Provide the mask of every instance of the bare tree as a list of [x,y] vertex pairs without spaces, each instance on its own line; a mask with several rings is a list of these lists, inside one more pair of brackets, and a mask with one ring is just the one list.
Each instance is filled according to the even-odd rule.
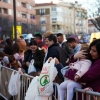
[[[89,15],[90,19],[91,17],[95,17],[95,18],[90,20],[99,31],[100,31],[100,0],[96,0],[96,2],[94,2],[92,9],[93,10],[89,10],[91,11],[91,15]],[[93,12],[94,10],[93,9],[95,9],[95,12]],[[91,4],[91,6],[92,6],[92,5]]]

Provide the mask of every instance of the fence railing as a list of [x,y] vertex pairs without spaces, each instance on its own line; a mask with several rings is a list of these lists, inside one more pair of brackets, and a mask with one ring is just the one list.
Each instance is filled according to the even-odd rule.
[[[0,66],[0,96],[1,96],[6,100],[10,99],[11,97],[11,100],[24,100],[26,92],[32,79],[35,77],[31,76],[30,76],[26,74],[20,76],[20,82],[17,84],[19,84],[18,87],[18,95],[16,96],[11,96],[8,92],[8,85],[11,75],[13,71],[12,69],[2,66],[1,68]],[[87,90],[85,94],[84,92],[82,89],[76,89],[78,88],[75,89],[76,95],[75,100],[100,100],[100,93],[96,92],[88,91]],[[82,95],[82,99],[79,99],[79,93],[80,91]],[[52,98],[48,98],[50,99],[46,99],[48,100],[52,100]],[[58,99],[56,98],[53,100],[59,100],[59,97]],[[86,95],[86,97],[87,99],[84,98],[84,95]]]

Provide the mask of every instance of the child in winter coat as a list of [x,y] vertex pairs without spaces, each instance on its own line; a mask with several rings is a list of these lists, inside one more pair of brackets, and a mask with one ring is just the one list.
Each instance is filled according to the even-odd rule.
[[[83,85],[77,82],[76,81],[82,77],[89,69],[92,63],[89,59],[90,56],[88,52],[89,46],[86,44],[82,44],[81,46],[81,50],[85,50],[86,52],[85,56],[87,57],[83,59],[79,58],[76,62],[72,63],[69,64],[70,69],[75,70],[77,70],[76,74],[74,78],[75,81],[73,81],[69,79],[65,80],[64,82],[60,84],[60,100],[64,100],[65,91],[67,88],[67,99],[65,100],[72,100],[74,92],[74,90],[72,89],[77,88],[81,88],[82,86]],[[68,74],[67,71],[66,74]]]

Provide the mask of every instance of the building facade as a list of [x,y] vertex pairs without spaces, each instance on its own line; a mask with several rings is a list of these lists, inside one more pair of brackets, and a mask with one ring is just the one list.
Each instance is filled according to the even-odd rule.
[[[36,23],[35,16],[36,13],[34,9],[35,4],[34,0],[15,0],[16,2],[16,13],[17,25],[21,25],[24,33],[25,31],[26,33],[30,32],[30,30],[35,24]],[[3,34],[6,30],[7,31],[7,29],[10,30],[13,25],[14,21],[13,18],[14,20],[13,13],[13,0],[0,0],[0,27],[2,27]],[[8,24],[8,29],[7,27]],[[6,29],[5,28],[6,26]]]
[[94,25],[91,21],[91,19],[88,19],[88,33],[90,33],[90,34],[95,32],[99,32],[99,31]]
[[51,3],[47,3],[37,4],[35,5],[36,15],[36,23],[39,27],[40,26],[42,32],[44,32],[50,30],[55,34],[60,32],[65,34],[69,34],[71,33],[75,34],[82,33],[87,33],[88,31],[88,26],[87,15],[87,11],[81,7],[82,6],[78,4],[78,2],[73,3],[63,2],[59,2],[58,4],[54,4],[52,1]]

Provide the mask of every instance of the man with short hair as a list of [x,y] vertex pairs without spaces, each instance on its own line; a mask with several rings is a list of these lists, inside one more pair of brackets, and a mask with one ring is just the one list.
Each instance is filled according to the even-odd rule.
[[78,44],[78,41],[73,37],[67,39],[67,43],[71,49],[72,47],[73,51],[74,49],[73,54],[76,54],[81,48],[81,44]]
[[54,57],[52,58],[56,57],[59,61],[60,62],[64,65],[62,66],[66,66],[66,57],[63,50],[59,45],[57,42],[57,40],[56,36],[55,36],[52,34],[48,36],[45,38],[45,43],[48,47],[48,51],[46,57],[45,56],[45,61],[50,57]]
[[60,47],[64,50],[66,56],[70,57],[72,55],[72,51],[68,46],[66,39],[64,39],[64,37],[62,33],[58,33],[57,35],[57,39]]

